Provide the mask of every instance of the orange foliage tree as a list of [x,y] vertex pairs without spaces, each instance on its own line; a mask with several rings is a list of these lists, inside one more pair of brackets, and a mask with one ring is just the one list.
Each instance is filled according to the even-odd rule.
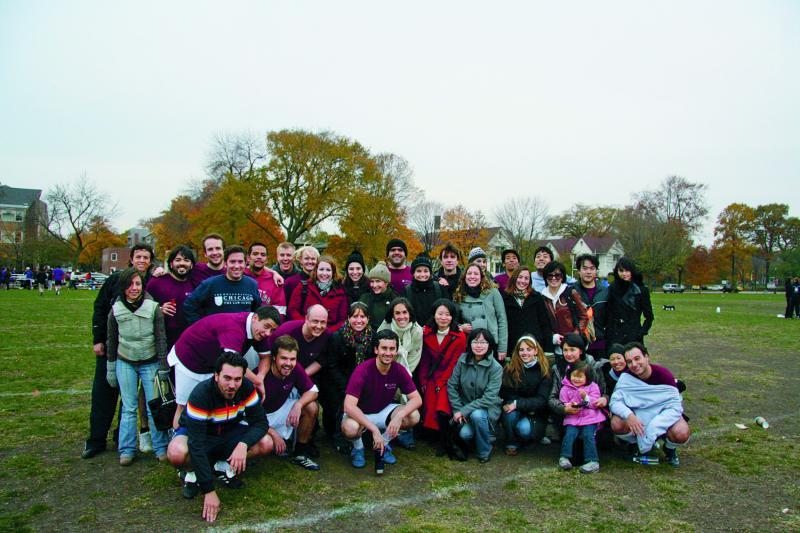
[[461,250],[465,257],[473,247],[487,247],[489,234],[485,217],[480,210],[470,211],[460,203],[454,207],[446,209],[442,216],[440,238],[442,242],[450,241]]

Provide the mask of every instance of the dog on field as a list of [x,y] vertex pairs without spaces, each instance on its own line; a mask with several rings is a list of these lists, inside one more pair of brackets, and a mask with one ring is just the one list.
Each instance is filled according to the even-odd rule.
[[662,307],[664,311],[675,311],[675,306],[673,305],[663,305]]

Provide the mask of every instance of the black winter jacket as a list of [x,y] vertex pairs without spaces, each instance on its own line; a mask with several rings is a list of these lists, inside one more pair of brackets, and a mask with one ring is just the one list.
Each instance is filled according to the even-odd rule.
[[581,299],[587,308],[593,308],[593,320],[596,340],[602,340],[606,338],[606,334],[608,315],[607,307],[609,296],[609,288],[596,283],[596,291],[593,299],[589,299],[588,294],[578,279],[572,286],[578,291]]
[[419,325],[423,326],[427,325],[429,320],[433,314],[432,305],[437,300],[447,296],[446,288],[439,285],[438,282],[432,279],[427,282],[423,283],[413,280],[411,284],[405,288],[405,296],[412,304],[416,321]]
[[504,372],[502,385],[499,393],[504,405],[516,401],[517,410],[529,414],[542,414],[546,412],[548,407],[548,398],[552,385],[551,374],[546,377],[542,376],[541,367],[537,364],[530,368],[523,368],[521,382],[517,384],[511,384],[507,372]]
[[[606,336],[609,343],[617,343],[624,344],[634,341],[642,342],[644,336],[648,334],[654,320],[653,312],[648,287],[634,283],[617,280],[610,286],[607,310],[608,315]],[[644,315],[644,323],[640,322]]]
[[554,351],[552,341],[553,333],[551,321],[545,305],[544,300],[540,293],[532,291],[520,305],[512,294],[502,292],[508,326],[508,353],[512,352],[519,338],[525,334],[530,334],[538,341],[545,351],[550,352]]

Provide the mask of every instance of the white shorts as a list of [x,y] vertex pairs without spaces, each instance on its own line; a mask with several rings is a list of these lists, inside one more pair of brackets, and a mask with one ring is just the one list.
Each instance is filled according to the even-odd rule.
[[270,428],[276,431],[284,440],[288,440],[291,436],[295,428],[287,424],[287,417],[292,408],[299,399],[299,394],[296,388],[293,388],[288,398],[280,408],[271,413],[267,413],[267,418]]
[[175,367],[175,389],[176,403],[185,406],[192,391],[198,384],[208,379],[214,375],[213,373],[203,374],[199,374],[191,371],[182,364],[178,358],[173,345],[167,357],[167,361],[169,365]]
[[[384,431],[387,426],[386,420],[395,409],[401,406],[397,403],[391,403],[380,412],[371,414],[365,413],[364,414],[368,420],[374,424],[380,431]],[[343,420],[348,418],[346,412],[343,417]]]

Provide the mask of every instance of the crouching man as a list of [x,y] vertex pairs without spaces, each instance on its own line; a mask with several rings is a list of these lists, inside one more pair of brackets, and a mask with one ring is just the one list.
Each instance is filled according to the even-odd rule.
[[677,452],[677,447],[688,442],[691,431],[683,415],[682,398],[678,390],[676,380],[670,371],[663,367],[650,363],[649,355],[646,348],[640,342],[631,342],[624,347],[627,368],[618,381],[610,400],[610,409],[612,413],[611,425],[612,431],[621,439],[638,445],[638,453],[633,458],[634,462],[647,465],[658,464],[658,457],[653,454],[653,446],[658,438],[665,437],[665,457],[668,463],[676,467],[680,464]]
[[[419,411],[422,401],[409,373],[403,366],[395,361],[397,354],[399,339],[395,332],[389,329],[380,331],[376,334],[373,342],[375,357],[364,361],[355,368],[346,387],[344,405],[344,415],[341,426],[343,435],[352,443],[351,460],[353,467],[360,468],[365,466],[364,447],[361,436],[365,431],[369,431],[372,436],[375,460],[375,472],[380,475],[384,472],[384,464],[396,464],[389,442],[396,437],[401,429],[410,429],[418,423],[420,418]],[[394,402],[398,390],[407,396],[408,400],[405,406]]]
[[293,464],[314,471],[321,469],[311,457],[310,442],[319,410],[317,402],[318,388],[308,376],[302,366],[297,363],[299,347],[297,341],[289,335],[282,335],[276,339],[272,346],[273,357],[271,359],[270,370],[264,380],[266,395],[264,406],[269,423],[268,436],[272,441],[274,450],[277,455],[291,455]]
[[191,392],[185,409],[180,418],[180,424],[168,449],[168,460],[180,470],[179,474],[184,481],[183,496],[188,499],[194,498],[200,491],[204,493],[202,517],[209,522],[214,522],[220,507],[220,501],[215,489],[215,479],[228,488],[241,488],[244,484],[236,477],[245,470],[248,458],[271,453],[273,441],[267,436],[268,422],[259,396],[253,384],[244,377],[247,366],[246,360],[240,354],[225,352],[216,359],[213,377],[198,384]]

